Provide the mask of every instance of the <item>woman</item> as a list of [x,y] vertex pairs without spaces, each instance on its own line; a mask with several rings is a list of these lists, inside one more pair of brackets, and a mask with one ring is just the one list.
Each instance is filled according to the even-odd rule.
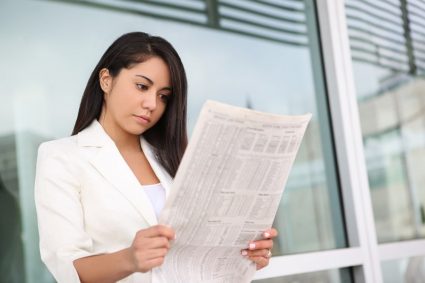
[[[161,265],[175,236],[172,228],[156,224],[187,143],[186,118],[187,101],[186,96],[187,87],[185,71],[178,55],[172,46],[164,39],[139,32],[124,34],[109,47],[92,73],[84,92],[75,126],[71,137],[43,143],[39,148],[35,189],[35,196],[39,228],[41,257],[58,282],[151,282],[151,269]],[[272,229],[265,232],[265,239],[251,243],[240,253],[256,263],[258,269],[268,265],[273,238],[278,233]]]

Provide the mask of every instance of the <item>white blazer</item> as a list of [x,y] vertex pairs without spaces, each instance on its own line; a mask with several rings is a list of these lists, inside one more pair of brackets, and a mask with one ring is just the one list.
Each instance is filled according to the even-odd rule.
[[[90,126],[76,135],[62,139],[46,142],[40,145],[38,153],[35,187],[35,198],[40,239],[40,246],[41,258],[55,278],[60,283],[68,283],[81,282],[72,262],[76,259],[92,255],[115,252],[130,246],[137,231],[157,224],[156,215],[149,199],[135,176],[123,158],[112,140],[105,132],[100,124],[95,119]],[[141,137],[141,146],[149,162],[168,195],[172,179],[156,160],[151,146]],[[146,273],[136,273],[118,282],[151,282],[151,272]]]

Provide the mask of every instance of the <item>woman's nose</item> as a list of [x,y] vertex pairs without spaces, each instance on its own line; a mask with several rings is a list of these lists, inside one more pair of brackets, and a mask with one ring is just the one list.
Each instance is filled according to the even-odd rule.
[[143,108],[148,109],[151,111],[153,111],[156,107],[156,102],[157,104],[156,97],[156,93],[152,92],[145,93],[145,95],[143,95],[142,106]]

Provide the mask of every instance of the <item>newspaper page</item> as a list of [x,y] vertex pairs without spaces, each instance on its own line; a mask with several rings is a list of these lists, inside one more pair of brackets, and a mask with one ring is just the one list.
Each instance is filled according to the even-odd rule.
[[292,165],[311,115],[289,116],[270,114],[232,106],[208,100],[204,105],[188,146],[174,180],[173,186],[160,218],[159,223],[173,227],[176,232],[176,239],[168,253],[162,266],[153,270],[153,282],[182,282],[186,283],[211,282],[243,283],[252,281],[256,268],[255,264],[241,255],[241,249],[247,248],[249,241],[261,239],[263,232],[271,227]]

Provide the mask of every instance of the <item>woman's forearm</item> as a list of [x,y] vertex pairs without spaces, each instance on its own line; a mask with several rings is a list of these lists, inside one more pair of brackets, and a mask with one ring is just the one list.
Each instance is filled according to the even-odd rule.
[[86,257],[74,260],[74,265],[82,283],[87,283],[98,282],[105,283],[118,281],[130,275],[135,272],[147,272],[153,268],[161,265],[167,252],[170,247],[170,240],[175,239],[175,233],[171,228],[161,225],[157,225],[145,229],[139,230],[136,234],[132,244],[129,248],[112,253]]
[[82,283],[102,282],[103,283],[118,281],[132,274],[135,270],[131,256],[130,247],[113,253],[97,255],[81,258],[74,261],[74,265],[78,273],[80,279]]

